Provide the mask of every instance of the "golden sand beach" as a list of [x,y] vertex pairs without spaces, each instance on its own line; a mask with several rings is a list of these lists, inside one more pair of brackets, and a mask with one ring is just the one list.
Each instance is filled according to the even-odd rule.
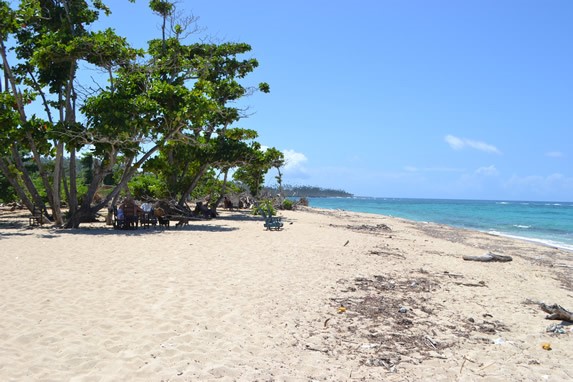
[[[0,216],[0,381],[462,381],[573,381],[573,325],[564,325],[555,332],[546,329],[562,321],[547,320],[537,301],[573,309],[573,254],[551,247],[472,231],[369,214],[309,209],[281,212],[285,226],[281,232],[265,231],[261,219],[246,212],[222,211],[219,219],[192,222],[182,228],[115,231],[100,222],[75,231],[47,227],[28,229],[27,220],[3,209]],[[464,262],[462,255],[482,255],[489,252],[512,257],[512,262]]]

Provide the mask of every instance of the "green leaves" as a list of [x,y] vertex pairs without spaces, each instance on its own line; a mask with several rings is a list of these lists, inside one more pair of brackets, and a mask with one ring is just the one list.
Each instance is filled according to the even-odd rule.
[[270,86],[269,84],[265,82],[261,82],[258,87],[261,92],[268,93],[270,92]]
[[117,65],[125,65],[139,57],[143,56],[144,51],[131,48],[126,39],[117,35],[112,29],[107,29],[102,31],[91,33],[76,40],[70,50],[75,52],[75,56],[83,59],[97,66],[105,68],[111,68]]
[[[245,78],[258,67],[258,60],[248,56],[252,46],[243,43],[203,44],[182,42],[188,35],[189,19],[177,19],[173,1],[149,0],[150,9],[164,20],[159,39],[150,41],[147,51],[133,49],[126,38],[117,35],[113,29],[91,31],[90,26],[102,14],[109,15],[111,11],[104,0],[21,0],[19,9],[11,9],[11,2],[0,0],[0,39],[12,43],[18,63],[10,68],[12,85],[0,97],[0,153],[9,155],[14,144],[35,156],[35,162],[40,168],[45,155],[63,161],[65,156],[73,157],[77,150],[87,148],[102,167],[100,172],[95,171],[91,178],[94,193],[102,176],[114,166],[122,166],[122,173],[115,178],[124,184],[146,160],[145,168],[161,176],[161,184],[185,198],[206,174],[213,180],[218,169],[226,171],[232,167],[242,167],[259,185],[263,174],[274,163],[255,141],[258,132],[234,126],[244,117],[244,111],[233,105],[254,89],[244,84]],[[95,88],[76,74],[84,62],[100,68],[108,75],[109,83]],[[48,195],[62,179],[48,179],[49,171],[42,171],[42,183]],[[26,104],[35,101],[44,105],[42,118],[28,115]],[[267,93],[271,89],[265,82],[258,84],[258,90]],[[75,182],[75,173],[70,172],[70,183]],[[64,195],[53,195],[52,202]],[[152,156],[155,150],[160,150],[160,155]],[[4,54],[10,49],[1,45]],[[80,114],[86,118],[75,119]]]
[[[95,8],[104,11],[105,16],[109,16],[111,14],[111,10],[104,4],[102,0],[92,0],[93,4]],[[129,0],[132,2],[135,0]]]
[[149,7],[155,12],[161,16],[164,17],[168,16],[172,13],[174,9],[174,5],[172,2],[163,0],[151,0],[149,3]]
[[18,21],[15,12],[11,10],[11,9],[6,1],[0,1],[0,38],[2,41],[6,40],[9,34],[14,32],[18,27]]

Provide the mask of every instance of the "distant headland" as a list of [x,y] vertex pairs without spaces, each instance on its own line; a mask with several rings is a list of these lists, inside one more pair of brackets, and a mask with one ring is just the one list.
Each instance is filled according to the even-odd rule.
[[[300,186],[284,185],[282,191],[282,192],[285,197],[353,197],[353,194],[343,190],[339,190],[319,187],[315,186]],[[266,190],[270,191],[273,193],[277,193],[278,189],[275,187],[266,187]]]

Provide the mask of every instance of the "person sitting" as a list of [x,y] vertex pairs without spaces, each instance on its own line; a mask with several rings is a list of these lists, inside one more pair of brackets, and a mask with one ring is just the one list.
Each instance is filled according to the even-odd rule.
[[[120,207],[125,217],[125,228],[127,229],[134,228],[138,228],[139,216],[144,212],[135,202],[131,197],[126,197]],[[119,208],[118,211],[119,214]]]
[[125,228],[125,217],[122,205],[117,206],[113,205],[112,206],[108,208],[108,219],[111,221],[111,225],[113,225],[114,229],[121,229]]
[[117,219],[120,220],[124,220],[124,211],[122,206],[120,206],[117,210]]
[[170,222],[169,218],[161,207],[158,207],[154,209],[154,214],[157,219],[160,226],[168,228],[170,224]]
[[197,215],[202,215],[203,217],[204,218],[208,219],[216,217],[216,213],[213,212],[207,205],[202,202],[197,202],[194,211],[194,215],[199,216]]
[[231,210],[233,209],[233,205],[232,201],[225,196],[223,201],[223,205],[225,209]]

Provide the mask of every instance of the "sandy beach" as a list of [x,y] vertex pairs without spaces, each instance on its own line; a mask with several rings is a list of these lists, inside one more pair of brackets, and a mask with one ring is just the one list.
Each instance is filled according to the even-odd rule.
[[[319,210],[281,211],[285,226],[281,232],[265,231],[261,218],[242,211],[221,211],[220,219],[192,222],[181,228],[114,231],[103,222],[90,224],[79,230],[58,230],[47,227],[28,229],[26,215],[16,217],[5,208],[0,214],[0,290],[0,381],[431,381],[573,381],[573,325],[564,325],[555,332],[546,329],[562,321],[547,320],[537,301],[573,309],[573,253],[550,247],[473,231],[368,214]],[[463,261],[463,255],[482,255],[489,252],[513,257],[511,262],[487,262]]]

